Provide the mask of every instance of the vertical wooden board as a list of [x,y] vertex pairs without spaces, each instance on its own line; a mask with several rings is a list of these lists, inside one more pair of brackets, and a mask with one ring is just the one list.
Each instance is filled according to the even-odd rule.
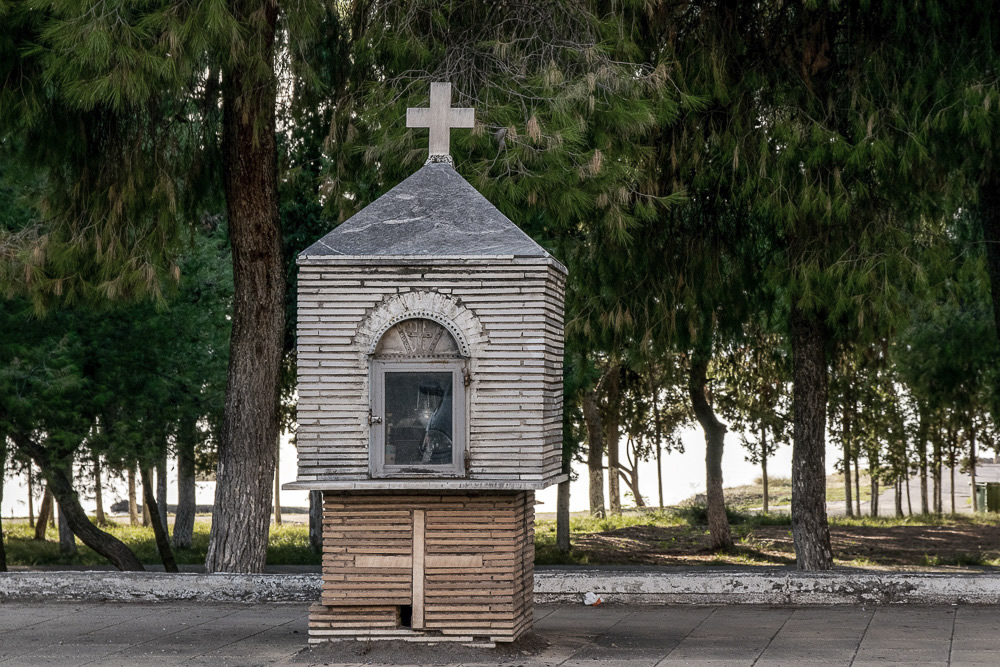
[[425,510],[418,509],[413,511],[412,582],[412,611],[411,626],[415,629],[420,629],[424,627],[424,581],[425,547]]

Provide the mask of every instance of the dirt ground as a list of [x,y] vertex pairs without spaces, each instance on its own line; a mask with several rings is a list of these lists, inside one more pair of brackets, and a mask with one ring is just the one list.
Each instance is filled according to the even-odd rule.
[[387,640],[373,641],[349,641],[318,644],[303,651],[292,661],[296,663],[335,665],[355,664],[374,665],[433,665],[471,663],[503,664],[518,665],[539,654],[549,647],[549,642],[535,634],[528,634],[512,644],[499,643],[492,647],[471,647],[452,642],[443,642],[431,645],[420,643]]
[[[695,565],[750,564],[790,565],[795,563],[791,530],[790,526],[734,526],[734,550],[727,554],[718,554],[709,550],[707,531],[683,526],[633,526],[596,533],[574,535],[574,555],[590,564]],[[970,524],[953,526],[835,526],[831,528],[832,545],[837,564],[865,567],[932,569],[975,566],[1000,567],[1000,531],[996,526]]]

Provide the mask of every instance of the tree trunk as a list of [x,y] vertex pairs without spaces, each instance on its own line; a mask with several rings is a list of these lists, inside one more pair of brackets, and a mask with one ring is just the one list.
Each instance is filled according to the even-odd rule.
[[942,460],[943,456],[940,429],[935,426],[931,436],[932,452],[931,471],[933,483],[933,496],[932,503],[934,512],[939,515],[943,513],[942,466]]
[[932,468],[934,488],[934,510],[938,515],[943,514],[942,465],[939,459]]
[[73,532],[66,519],[66,515],[61,506],[58,509],[58,518],[57,523],[58,527],[59,549],[60,553],[65,556],[75,556],[77,553],[77,548]]
[[142,523],[143,527],[152,527],[152,520],[150,512],[150,508],[149,504],[144,502],[142,505]]
[[627,440],[626,447],[626,451],[629,467],[619,465],[620,476],[632,494],[637,508],[645,508],[646,505],[640,490],[639,479],[639,464],[640,458],[638,450],[641,445],[641,440],[638,445],[636,439],[630,435]]
[[108,521],[104,511],[103,500],[102,473],[102,469],[99,454],[93,454],[93,467],[95,483],[95,502],[96,506],[95,515],[95,520],[98,526],[108,525]]
[[877,518],[879,509],[879,480],[877,475],[873,474],[871,470],[869,470],[870,478],[870,492],[871,496],[870,505],[870,515]]
[[763,506],[762,509],[764,514],[769,513],[769,484],[767,466],[767,455],[761,456],[762,480]]
[[862,517],[860,485],[860,469],[859,464],[860,454],[855,447],[853,461],[854,459],[854,476],[855,498],[855,502],[856,516]]
[[941,495],[940,484],[941,480],[940,473],[940,467],[936,465],[932,459],[930,467],[931,482],[931,496],[930,501],[931,507],[931,511],[940,514],[940,499]]
[[156,519],[151,521],[156,545],[166,572],[178,572],[178,568],[170,546],[169,536],[166,529],[166,523],[162,520],[154,490],[154,471],[152,467],[147,467],[142,472],[142,483],[143,503],[145,507],[149,507],[150,515]]
[[27,499],[28,509],[29,527],[33,528],[35,527],[34,504],[34,482],[31,464],[27,465],[27,481],[28,497]]
[[851,413],[848,400],[845,400],[842,411],[842,418],[841,422],[842,430],[841,436],[843,452],[845,487],[845,498],[846,516],[850,517],[854,516],[853,507],[851,472]]
[[194,419],[185,418],[180,425],[176,440],[178,500],[173,533],[173,545],[176,549],[191,548],[196,511],[195,448],[197,436],[197,425]]
[[128,489],[129,517],[131,526],[135,526],[139,525],[138,505],[136,495],[136,486],[134,466],[130,466],[127,475]]
[[556,543],[557,548],[560,553],[565,554],[569,553],[571,547],[570,536],[570,481],[567,480],[558,484],[557,491],[557,520]]
[[920,407],[918,416],[917,445],[918,462],[920,478],[920,500],[921,514],[925,515],[929,514],[930,510],[928,499],[928,475],[927,442],[929,430],[928,418],[926,414],[926,410]]
[[629,487],[633,494],[635,501],[637,507],[645,508],[646,504],[640,491],[639,476],[639,464],[638,457],[631,469]]
[[656,448],[657,483],[658,489],[658,505],[660,509],[664,508],[663,478],[662,459],[662,445],[658,442]]
[[311,549],[316,553],[322,553],[322,515],[323,495],[321,491],[309,491],[309,539]]
[[49,464],[48,454],[43,446],[33,441],[28,437],[19,435],[14,439],[19,448],[31,457],[40,468],[52,495],[59,504],[61,511],[73,533],[80,538],[83,543],[108,560],[120,570],[135,571],[144,571],[143,565],[129,547],[113,536],[101,530],[91,522],[81,506],[76,492],[64,467]]
[[280,493],[280,436],[279,438],[275,453],[275,468],[273,489],[274,511],[274,522],[277,526],[282,524]]
[[608,456],[608,486],[610,514],[614,516],[621,515],[620,470],[620,451],[619,432],[620,410],[620,381],[618,368],[614,366],[608,371],[607,382],[606,407],[604,423],[605,429],[605,435],[604,440]]
[[987,267],[990,280],[992,301],[996,335],[1000,338],[1000,172],[988,169],[980,188],[980,202],[982,213],[981,218],[983,226]]
[[726,426],[717,419],[708,397],[707,372],[712,350],[712,332],[708,331],[692,354],[689,371],[689,395],[694,413],[705,434],[706,448],[706,497],[708,526],[710,534],[710,545],[713,550],[728,549],[732,548],[732,540],[725,510],[725,501],[723,489],[722,461]]
[[[6,472],[7,448],[7,439],[5,434],[0,433],[0,508],[2,506],[4,487],[4,479]],[[0,513],[0,572],[7,572],[7,564],[5,547],[3,537],[2,513]],[[30,466],[29,468],[29,476],[30,474]]]
[[908,515],[912,517],[913,515],[911,495],[910,486],[910,480],[908,467],[904,473],[906,496],[907,507]]
[[955,472],[956,462],[955,447],[953,442],[953,447],[949,455],[950,479],[950,496],[951,514],[955,515],[956,511],[955,482]]
[[34,539],[43,542],[46,538],[46,534],[52,511],[53,497],[51,492],[46,485],[43,494],[36,525]]
[[167,482],[168,454],[165,447],[161,457],[157,462],[155,473],[156,473],[156,511],[152,513],[158,516],[165,532],[169,535],[168,513],[167,500]]
[[793,357],[793,411],[794,417],[792,463],[792,531],[796,554],[797,568],[801,570],[827,570],[833,567],[832,550],[826,508],[825,434],[826,427],[827,381],[826,327],[818,315],[807,315],[793,305],[791,313],[791,342]]
[[233,0],[229,7],[242,26],[255,58],[235,57],[223,68],[223,177],[233,261],[234,294],[226,402],[218,454],[217,482],[206,568],[208,572],[262,572],[265,565],[269,532],[271,491],[275,465],[275,444],[279,436],[279,380],[284,337],[285,285],[278,204],[275,106],[276,86],[273,65],[278,6],[274,1]]
[[658,501],[661,511],[664,506],[662,459],[662,429],[658,401],[659,396],[652,379],[652,372],[650,370],[651,400],[654,418],[655,452],[655,457],[657,469]]
[[603,451],[603,429],[595,391],[584,393],[582,400],[582,408],[588,435],[588,456],[590,515],[605,518]]
[[[639,488],[638,468],[638,464],[633,464],[629,467],[619,466],[620,479],[624,482],[628,489],[632,494],[635,501],[636,508],[645,508],[646,505]],[[631,447],[631,442],[626,446]]]
[[894,494],[896,518],[903,518],[904,514],[902,501],[903,497],[902,481],[901,477],[897,475],[894,486]]
[[970,418],[968,430],[969,434],[969,464],[972,505],[973,512],[978,512],[980,509],[978,505],[978,500],[976,492],[976,431],[974,418]]

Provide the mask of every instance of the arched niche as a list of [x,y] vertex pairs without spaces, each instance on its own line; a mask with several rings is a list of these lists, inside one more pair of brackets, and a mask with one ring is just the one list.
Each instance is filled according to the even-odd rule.
[[466,380],[466,362],[457,340],[443,324],[427,318],[415,317],[400,320],[388,328],[376,343],[371,363],[371,469],[374,477],[462,476],[465,468]]

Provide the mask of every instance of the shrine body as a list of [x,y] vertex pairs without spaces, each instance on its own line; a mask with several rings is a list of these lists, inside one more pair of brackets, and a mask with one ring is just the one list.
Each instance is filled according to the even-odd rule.
[[448,84],[432,84],[431,109],[408,114],[408,125],[431,128],[431,156],[422,168],[301,253],[298,259],[298,475],[287,487],[320,491],[323,499],[323,584],[321,598],[310,610],[310,640],[401,637],[412,641],[512,641],[532,627],[534,491],[565,480],[562,465],[562,375],[565,268],[508,219],[456,172],[447,153],[449,126],[472,126],[472,110],[440,109],[451,102]]

